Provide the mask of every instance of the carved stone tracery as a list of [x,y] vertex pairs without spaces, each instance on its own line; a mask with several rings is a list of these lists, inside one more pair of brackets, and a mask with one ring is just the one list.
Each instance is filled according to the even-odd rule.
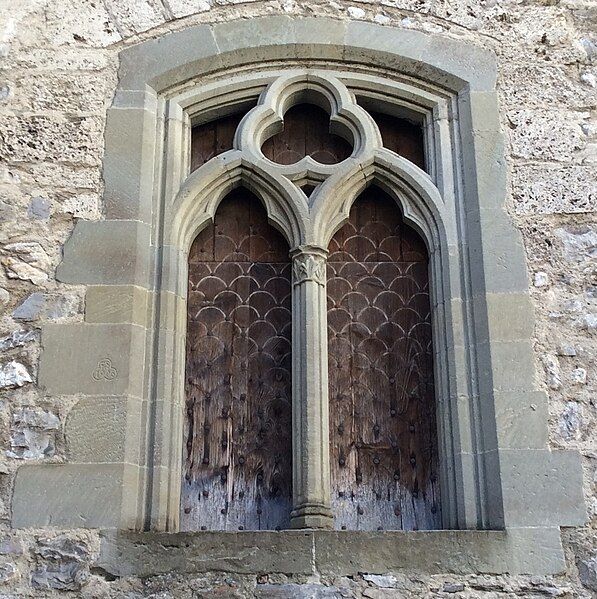
[[[293,506],[291,526],[305,528],[331,528],[333,524],[330,491],[328,381],[327,296],[326,247],[335,230],[347,219],[353,200],[372,180],[371,174],[395,177],[410,170],[418,185],[425,185],[436,209],[442,202],[438,191],[420,168],[383,147],[380,131],[374,119],[359,105],[340,79],[314,70],[307,70],[282,74],[262,92],[258,103],[240,122],[234,136],[234,148],[209,160],[190,175],[177,197],[188,201],[199,188],[207,188],[223,166],[229,177],[238,169],[242,183],[252,189],[258,182],[256,175],[263,176],[268,190],[261,195],[270,216],[287,236],[291,249],[292,264],[293,446]],[[351,155],[335,164],[321,164],[308,154],[293,164],[280,164],[268,159],[263,152],[264,143],[284,127],[284,114],[292,107],[303,102],[315,104],[329,112],[331,132],[344,138],[353,148]],[[411,204],[403,206],[404,215],[425,227],[424,207]],[[308,197],[301,187],[318,183]],[[280,191],[279,201],[268,191],[275,187]],[[435,245],[438,235],[430,231],[430,246]],[[213,217],[218,203],[214,200],[209,210]]]

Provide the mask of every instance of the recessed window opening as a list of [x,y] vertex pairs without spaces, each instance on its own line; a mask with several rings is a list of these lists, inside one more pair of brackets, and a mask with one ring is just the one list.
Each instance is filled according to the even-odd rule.
[[186,402],[184,468],[181,519],[181,530],[258,530],[288,528],[292,505],[291,400],[291,324],[289,247],[283,237],[269,225],[265,209],[253,194],[241,188],[229,194],[220,204],[213,224],[201,231],[192,245],[189,256],[188,314],[185,386]]
[[358,198],[351,211],[349,221],[334,236],[330,244],[327,269],[330,415],[332,500],[336,528],[361,530],[432,529],[441,527],[438,473],[438,440],[436,426],[427,250],[421,237],[403,221],[396,203],[378,187],[370,187]]

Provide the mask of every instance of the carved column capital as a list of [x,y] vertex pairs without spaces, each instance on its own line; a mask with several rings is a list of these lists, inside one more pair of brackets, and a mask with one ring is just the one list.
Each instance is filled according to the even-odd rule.
[[291,251],[291,256],[293,260],[293,286],[309,280],[313,281],[321,285],[325,285],[326,281],[326,263],[328,251],[320,247],[307,245],[297,247]]

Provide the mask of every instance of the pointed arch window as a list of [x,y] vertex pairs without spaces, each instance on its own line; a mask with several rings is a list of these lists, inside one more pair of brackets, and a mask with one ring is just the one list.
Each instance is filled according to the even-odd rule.
[[[182,529],[281,529],[300,522],[318,526],[365,530],[436,528],[440,526],[437,440],[433,378],[427,249],[418,234],[403,222],[397,202],[376,186],[367,188],[353,206],[348,221],[333,236],[326,251],[323,245],[303,245],[293,249],[267,221],[267,214],[256,196],[242,186],[220,201],[212,222],[198,234],[190,248],[186,372],[185,460],[181,520]],[[282,170],[282,175],[307,202],[367,143],[356,126],[364,119],[374,141],[423,165],[424,148],[421,128],[409,121],[375,112],[373,117],[352,103],[353,119],[330,118],[330,99],[304,90],[281,103],[279,121],[268,124],[261,135],[255,108],[245,118],[239,112],[199,125],[192,132],[191,168],[196,168],[241,145],[247,121],[255,120],[251,150]],[[319,461],[318,482],[301,480],[309,455]],[[291,424],[292,371],[302,371],[294,383],[294,428]],[[290,308],[290,253],[294,261],[292,316]],[[293,501],[291,469],[295,465]]]

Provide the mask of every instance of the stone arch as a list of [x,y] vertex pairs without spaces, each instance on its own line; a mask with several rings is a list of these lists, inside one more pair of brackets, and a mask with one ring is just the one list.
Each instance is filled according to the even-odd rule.
[[[392,100],[423,115],[430,179],[401,163],[398,187],[434,185],[444,205],[433,204],[445,230],[445,249],[432,255],[445,275],[443,301],[436,308],[447,320],[446,332],[437,334],[446,357],[438,379],[455,392],[439,398],[446,474],[454,491],[446,494],[445,528],[507,529],[506,546],[499,550],[522,571],[560,568],[563,560],[557,527],[584,522],[578,454],[547,449],[546,395],[533,386],[532,316],[522,242],[504,211],[505,171],[495,89],[496,67],[491,53],[454,38],[357,22],[278,16],[192,27],[122,50],[118,88],[108,116],[104,165],[106,221],[79,223],[64,249],[64,259],[57,272],[58,280],[87,286],[85,323],[46,325],[38,379],[48,394],[115,397],[128,425],[126,439],[113,439],[120,452],[109,464],[83,463],[75,452],[68,464],[21,466],[16,481],[13,506],[14,526],[36,526],[50,520],[55,525],[171,530],[177,529],[179,500],[181,328],[184,317],[184,250],[171,242],[176,218],[171,207],[189,170],[187,144],[191,123],[202,111],[239,104],[260,94],[280,73],[280,60],[290,67],[324,69],[372,102]],[[112,380],[95,381],[89,375],[108,354],[119,375]],[[383,156],[379,155],[359,175],[364,182],[367,169],[390,182],[392,172],[383,173]],[[100,503],[74,491],[65,502],[64,491],[99,487],[105,488]],[[539,544],[547,548],[540,567],[525,548]],[[80,403],[86,420],[94,418],[93,400]],[[465,546],[472,557],[479,555],[481,540]],[[412,220],[425,228],[413,199]],[[115,313],[102,308],[115,302],[120,306]],[[250,75],[239,72],[247,64],[254,65]],[[487,536],[488,542],[502,543],[503,538]],[[200,80],[203,85],[188,87],[189,80]],[[277,218],[279,227],[291,212]],[[185,235],[201,226],[198,220]],[[64,352],[76,346],[76,355]]]

